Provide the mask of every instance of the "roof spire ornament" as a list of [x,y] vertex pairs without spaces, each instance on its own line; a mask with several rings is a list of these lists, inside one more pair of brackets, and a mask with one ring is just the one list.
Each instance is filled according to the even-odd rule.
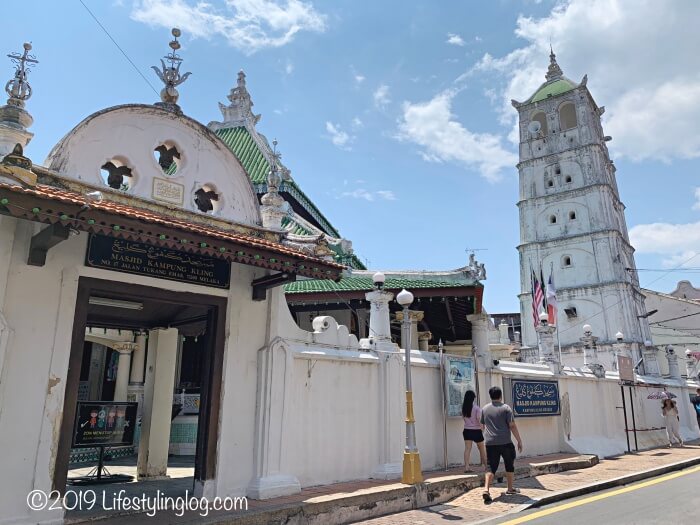
[[28,72],[32,66],[38,63],[37,58],[29,53],[33,46],[29,43],[23,43],[23,53],[12,53],[7,55],[14,64],[15,68],[14,77],[6,83],[5,90],[9,97],[6,105],[0,107],[0,158],[14,151],[21,157],[23,148],[29,143],[34,134],[28,131],[33,122],[33,118],[24,108],[26,100],[32,96],[32,89],[27,79]]
[[222,113],[224,120],[222,126],[229,127],[244,126],[247,124],[253,127],[258,123],[261,117],[259,114],[255,115],[252,110],[253,104],[252,99],[246,85],[246,76],[243,70],[239,70],[237,77],[237,86],[231,89],[227,97],[230,102],[229,106],[219,103],[219,107]]
[[261,198],[261,212],[263,227],[276,230],[282,230],[282,220],[288,213],[284,206],[285,202],[284,198],[279,193],[279,188],[282,180],[278,172],[279,170],[281,154],[276,149],[278,143],[277,140],[273,140],[273,148],[271,166],[267,179],[268,191]]
[[[180,75],[180,67],[183,60],[176,52],[182,47],[177,38],[181,36],[181,31],[177,28],[173,28],[171,32],[174,38],[169,44],[172,51],[161,60],[161,70],[156,66],[151,66],[165,86],[160,92],[161,102],[156,104],[178,110],[177,103],[179,96],[176,86],[180,85],[190,76],[190,72]],[[170,64],[166,67],[166,61]]]
[[563,73],[561,69],[556,60],[556,56],[550,43],[550,63],[545,77],[547,81],[555,80],[562,77]]
[[23,54],[13,53],[7,55],[15,65],[15,76],[5,84],[5,92],[9,95],[8,104],[20,107],[24,107],[24,102],[30,98],[32,94],[32,90],[27,78],[27,74],[29,70],[33,65],[39,63],[34,55],[30,55],[29,52],[32,48],[31,43],[23,43],[24,50]]

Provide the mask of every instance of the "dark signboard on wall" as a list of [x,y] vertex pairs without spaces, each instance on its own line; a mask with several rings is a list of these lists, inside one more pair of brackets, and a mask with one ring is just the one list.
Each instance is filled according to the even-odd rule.
[[94,234],[89,237],[86,259],[86,265],[88,266],[147,276],[220,288],[228,288],[230,281],[230,263],[224,260],[147,244]]
[[534,380],[525,380],[511,379],[512,408],[515,416],[525,417],[540,416],[552,416],[560,414],[560,399],[558,385],[558,381]]
[[75,426],[73,436],[72,447],[123,446],[133,445],[138,403],[116,402],[78,402],[77,406]]

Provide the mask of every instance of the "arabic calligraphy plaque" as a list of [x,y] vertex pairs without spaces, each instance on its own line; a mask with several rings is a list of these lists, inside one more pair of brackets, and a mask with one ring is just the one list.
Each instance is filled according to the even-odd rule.
[[85,262],[87,266],[189,283],[218,288],[228,288],[230,281],[230,263],[224,260],[147,244],[99,235],[90,235]]
[[523,417],[546,416],[551,416],[560,415],[560,399],[558,385],[558,381],[524,380],[513,379],[511,382],[512,394],[512,408],[515,416]]
[[152,197],[157,200],[179,205],[183,205],[184,201],[184,185],[176,183],[160,178],[154,177],[153,180]]

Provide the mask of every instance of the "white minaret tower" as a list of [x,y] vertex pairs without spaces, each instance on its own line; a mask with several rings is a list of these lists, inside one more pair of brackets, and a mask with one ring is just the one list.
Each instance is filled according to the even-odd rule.
[[[522,332],[524,346],[537,346],[532,304],[532,272],[548,281],[551,274],[557,291],[558,309],[556,323],[564,364],[579,366],[584,360],[580,351],[583,324],[590,325],[600,351],[610,350],[618,330],[637,352],[644,342],[651,339],[647,319],[638,317],[646,313],[624,215],[624,206],[620,200],[615,177],[615,167],[609,156],[606,144],[611,138],[604,135],[600,119],[605,107],[598,107],[586,86],[587,76],[578,84],[564,77],[552,51],[545,83],[525,102],[511,101],[519,114],[520,144],[519,181],[520,255]],[[611,361],[608,357],[603,363],[610,370]]]

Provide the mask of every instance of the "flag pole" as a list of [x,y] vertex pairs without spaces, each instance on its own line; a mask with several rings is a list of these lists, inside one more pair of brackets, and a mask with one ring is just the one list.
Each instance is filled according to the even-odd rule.
[[[560,334],[558,322],[558,319],[555,319],[558,349],[560,366],[563,367],[562,348],[561,350]],[[553,263],[554,262],[550,261],[550,280],[553,273]],[[558,315],[559,309],[557,300],[557,317]]]

